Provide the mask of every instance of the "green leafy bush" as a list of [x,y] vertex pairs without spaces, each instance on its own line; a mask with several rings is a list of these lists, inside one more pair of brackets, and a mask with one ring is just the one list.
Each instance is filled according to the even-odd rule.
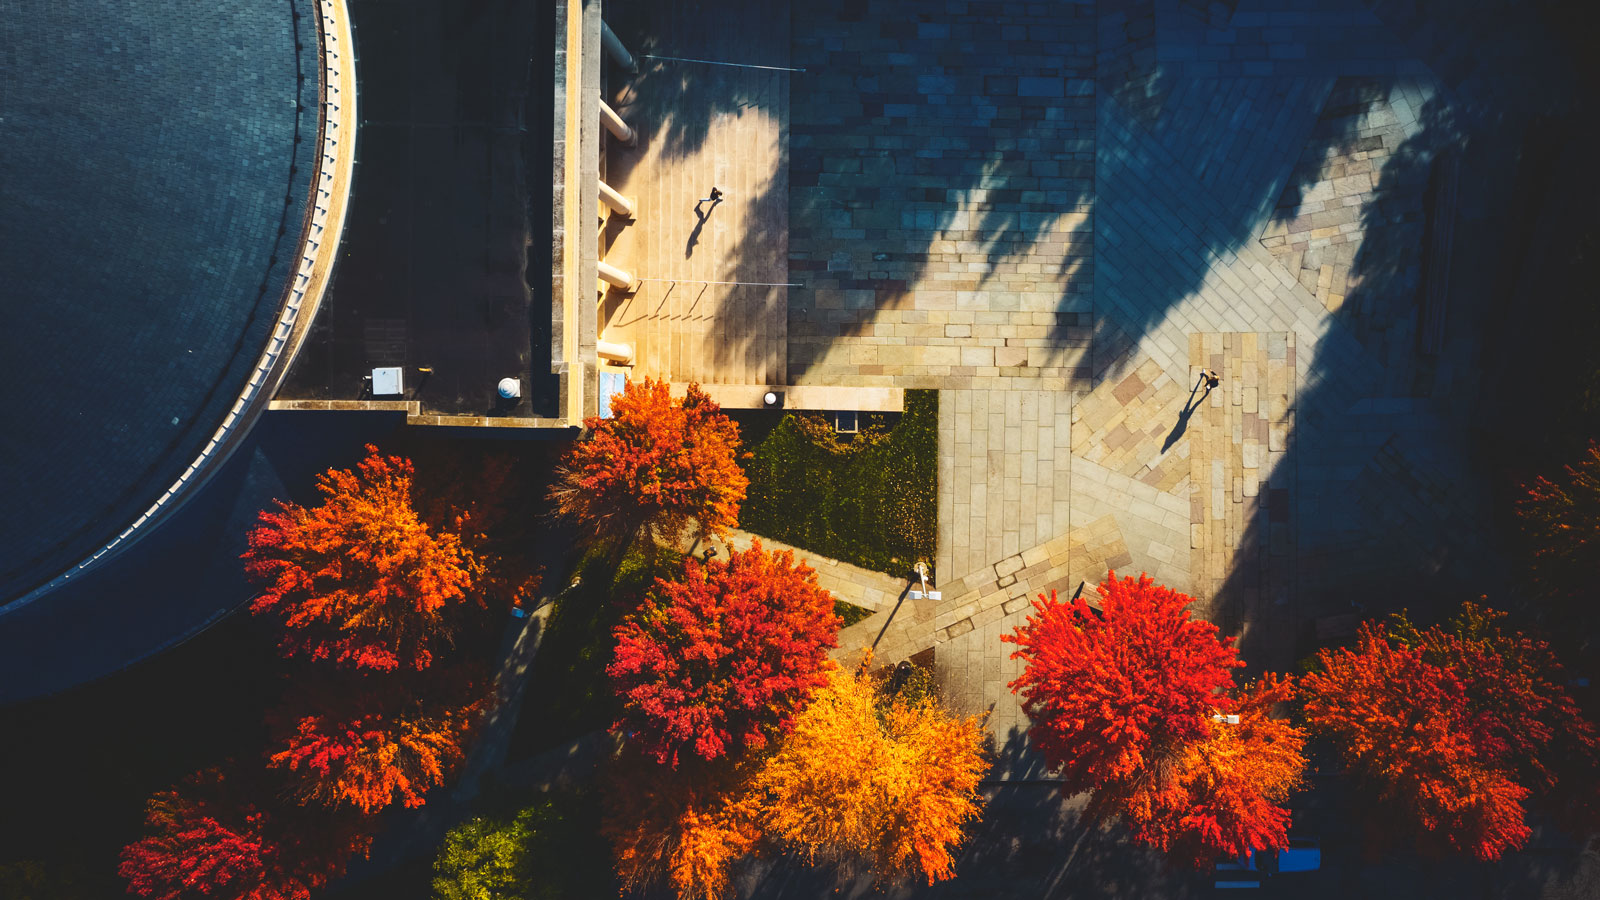
[[906,391],[905,413],[891,430],[868,419],[863,432],[848,442],[841,441],[824,418],[815,414],[790,414],[756,447],[744,464],[751,483],[741,515],[740,526],[748,531],[849,563],[898,576],[906,576],[919,559],[933,562],[936,535],[937,391]]
[[606,846],[599,834],[598,804],[585,794],[547,794],[514,814],[474,818],[448,831],[434,864],[433,895],[436,900],[564,900],[614,895]]

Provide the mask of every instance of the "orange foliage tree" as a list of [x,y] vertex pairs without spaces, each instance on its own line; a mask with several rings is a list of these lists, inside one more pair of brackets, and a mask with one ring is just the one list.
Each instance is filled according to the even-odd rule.
[[981,717],[954,718],[931,699],[908,703],[884,694],[882,681],[859,669],[854,675],[832,666],[826,686],[818,692],[774,754],[763,763],[753,782],[762,799],[764,827],[772,838],[797,851],[807,862],[826,861],[849,871],[867,869],[883,882],[919,875],[929,884],[955,876],[953,851],[964,839],[964,826],[982,814],[977,787],[988,766]]
[[[478,723],[487,698],[471,681],[462,679],[444,689],[434,683],[426,700],[414,697],[404,686],[384,685],[341,686],[325,694],[318,703],[293,705],[304,712],[280,715],[275,723],[276,743],[282,748],[268,757],[268,766],[290,777],[289,794],[300,803],[375,813],[397,802],[410,809],[423,805],[425,792],[442,785],[464,756],[463,747]],[[458,680],[457,672],[429,679]]]
[[452,635],[452,616],[470,597],[475,563],[456,533],[434,530],[419,517],[412,501],[413,466],[407,459],[380,455],[375,446],[367,445],[368,454],[355,471],[333,469],[317,478],[323,502],[312,509],[277,500],[277,511],[263,511],[249,537],[246,570],[262,583],[262,593],[252,605],[254,613],[279,615],[285,626],[280,643],[284,655],[331,661],[354,670],[425,669]]
[[349,857],[367,852],[371,840],[362,821],[346,817],[288,821],[253,804],[216,768],[191,775],[180,788],[159,792],[149,801],[145,823],[146,836],[123,849],[118,872],[129,883],[129,893],[157,900],[197,900],[201,898],[225,898],[241,900],[307,900],[315,890],[342,874]]
[[[145,837],[124,848],[120,870],[133,893],[147,897],[300,900],[342,872],[349,857],[368,852],[374,813],[395,802],[417,807],[463,757],[463,744],[485,704],[483,684],[461,665],[433,666],[452,644],[469,608],[484,609],[476,589],[487,582],[511,597],[534,583],[528,572],[513,576],[490,571],[493,556],[475,554],[463,540],[468,516],[453,511],[445,528],[435,530],[419,513],[413,498],[413,464],[370,446],[356,470],[331,470],[317,478],[323,502],[312,509],[279,501],[250,533],[245,569],[263,585],[252,611],[273,615],[283,628],[278,644],[283,655],[312,665],[297,673],[295,689],[273,718],[277,748],[267,751],[267,767],[287,777],[269,785],[258,770],[246,787],[219,769],[205,770],[175,790],[160,792],[150,802]],[[482,542],[487,536],[474,529],[467,540]],[[279,796],[295,802],[263,806]]]
[[1289,681],[1270,675],[1245,689],[1232,705],[1238,724],[1208,720],[1202,738],[1178,745],[1135,773],[1102,786],[1090,798],[1090,818],[1118,817],[1129,827],[1135,839],[1168,852],[1174,860],[1203,869],[1220,856],[1238,856],[1251,849],[1287,846],[1290,815],[1284,805],[1303,782],[1305,731],[1270,715],[1273,704],[1293,699],[1293,689]]
[[605,782],[603,832],[613,846],[617,877],[624,890],[642,890],[665,881],[681,900],[717,900],[728,892],[730,867],[754,850],[761,838],[759,798],[750,790],[747,764],[691,764],[672,770],[627,749],[611,768]]
[[734,526],[749,482],[736,460],[741,448],[737,425],[720,412],[720,407],[696,385],[691,384],[682,402],[671,398],[668,383],[645,378],[642,382],[631,382],[611,400],[612,419],[587,418],[588,435],[570,446],[550,494],[559,514],[596,539],[626,543],[640,537],[674,540],[693,522],[705,533],[721,535]]
[[616,651],[606,670],[625,709],[616,727],[660,763],[676,766],[684,749],[709,760],[748,748],[761,748],[784,731],[815,689],[823,684],[827,651],[835,646],[840,622],[833,610],[833,597],[817,585],[815,572],[787,552],[767,553],[757,541],[748,552],[730,551],[727,562],[685,560],[681,581],[659,580],[637,610],[615,629]]
[[[1304,767],[1304,733],[1268,715],[1273,704],[1293,696],[1289,682],[1270,676],[1235,697],[1232,671],[1241,665],[1230,638],[1220,637],[1214,625],[1191,617],[1187,609],[1193,599],[1155,583],[1147,576],[1117,580],[1113,572],[1098,588],[1103,610],[1097,614],[1080,599],[1070,604],[1041,596],[1027,622],[1001,639],[1019,646],[1013,657],[1025,660],[1025,672],[1011,684],[1030,718],[1030,739],[1061,777],[1065,793],[1091,792],[1088,814],[1095,819],[1121,818],[1137,840],[1168,851],[1174,860],[1205,868],[1219,854],[1286,846],[1289,814],[1283,805],[1300,782]],[[1231,712],[1241,717],[1238,725],[1214,722],[1213,715]]]
[[1532,833],[1525,822],[1524,801],[1536,793],[1549,796],[1559,781],[1569,781],[1564,792],[1568,808],[1591,816],[1596,792],[1592,773],[1600,756],[1600,737],[1562,687],[1561,669],[1546,643],[1499,628],[1500,613],[1469,603],[1455,621],[1419,630],[1401,614],[1385,626],[1362,625],[1355,648],[1319,651],[1317,670],[1301,678],[1305,715],[1313,731],[1334,740],[1353,771],[1371,788],[1378,802],[1370,822],[1375,837],[1396,830],[1409,832],[1422,850],[1433,853],[1462,852],[1484,860],[1498,859],[1506,849],[1520,848]]

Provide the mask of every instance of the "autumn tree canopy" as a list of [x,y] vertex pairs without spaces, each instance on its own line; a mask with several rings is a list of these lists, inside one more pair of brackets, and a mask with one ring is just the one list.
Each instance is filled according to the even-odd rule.
[[118,872],[128,881],[130,893],[156,900],[193,900],[224,897],[245,900],[307,900],[314,891],[342,873],[349,857],[368,852],[370,836],[357,820],[343,818],[288,822],[245,799],[246,792],[237,790],[220,769],[209,769],[192,776],[179,788],[156,793],[149,802],[145,823],[146,836],[123,849]]
[[705,532],[719,536],[734,526],[749,482],[736,460],[741,448],[737,425],[720,412],[720,407],[693,383],[681,402],[672,398],[667,382],[648,379],[632,382],[611,399],[612,419],[590,418],[584,422],[589,434],[572,444],[557,475],[551,496],[559,513],[597,540],[629,542],[639,536],[675,539],[693,522]]
[[452,671],[439,676],[455,682],[444,689],[434,687],[425,699],[415,697],[404,685],[386,684],[325,685],[332,688],[318,704],[291,704],[289,712],[276,716],[274,739],[279,749],[269,755],[268,766],[290,778],[290,794],[297,802],[376,813],[397,802],[410,809],[424,804],[426,792],[442,785],[464,756],[464,745],[476,726],[486,701],[481,688]]
[[674,771],[637,752],[626,750],[607,773],[602,831],[613,847],[618,881],[625,890],[637,891],[665,882],[680,900],[720,900],[728,891],[731,866],[754,850],[761,837],[761,801],[750,785],[751,767],[747,762],[721,760],[714,765],[692,760]]
[[452,634],[452,615],[470,598],[473,562],[456,534],[435,530],[419,517],[411,499],[413,470],[408,459],[380,455],[375,446],[367,445],[368,455],[355,470],[330,470],[317,478],[323,502],[312,509],[277,500],[277,511],[263,511],[249,537],[246,570],[262,584],[262,593],[251,606],[254,613],[279,615],[285,626],[279,645],[285,655],[332,662],[355,670],[425,669]]
[[1081,598],[1069,603],[1041,596],[1025,623],[1001,639],[1019,647],[1011,656],[1025,661],[1025,672],[1011,684],[1030,719],[1030,741],[1061,774],[1068,794],[1094,790],[1110,780],[1129,777],[1170,746],[1204,739],[1209,714],[1230,704],[1225,692],[1239,663],[1230,638],[1219,638],[1216,626],[1191,617],[1186,607],[1193,599],[1154,582],[1148,577],[1116,579],[1113,572],[1099,587],[1104,615],[1095,614]]
[[[1273,706],[1294,696],[1290,682],[1270,675],[1236,694],[1232,671],[1242,665],[1230,639],[1188,613],[1189,597],[1153,583],[1149,577],[1116,579],[1113,572],[1099,588],[1103,611],[1097,615],[1081,599],[1069,604],[1041,596],[1027,622],[1002,639],[1015,644],[1026,668],[1010,687],[1022,696],[1032,742],[1062,776],[1066,793],[1091,792],[1087,813],[1093,819],[1121,819],[1138,841],[1167,851],[1173,860],[1204,869],[1218,856],[1287,845],[1289,795],[1300,785],[1304,766],[1304,732],[1270,715]],[[1238,724],[1216,720],[1226,712],[1239,716]]]
[[790,852],[808,864],[827,863],[847,875],[866,872],[886,883],[917,876],[931,883],[954,876],[954,853],[964,838],[964,827],[981,814],[978,784],[988,767],[981,717],[953,717],[930,698],[906,702],[885,694],[883,681],[862,671],[846,672],[829,663],[824,685],[770,754],[709,762],[691,757],[675,770],[628,749],[607,777],[604,830],[613,845],[619,877],[626,889],[667,882],[681,900],[715,900],[728,894],[730,869],[743,858],[767,850]]
[[931,698],[909,703],[883,694],[883,681],[863,671],[852,673],[832,666],[827,681],[753,779],[762,802],[762,823],[769,836],[810,862],[825,861],[849,871],[868,871],[885,883],[918,876],[930,883],[954,877],[954,852],[964,838],[964,827],[982,813],[977,787],[988,768],[981,717],[953,717]]
[[[316,664],[297,667],[290,692],[271,719],[274,747],[266,751],[266,768],[233,765],[202,771],[176,789],[160,792],[150,801],[144,837],[124,848],[119,869],[133,894],[170,900],[301,900],[343,872],[347,859],[370,848],[373,814],[394,803],[417,807],[463,757],[463,743],[480,715],[487,689],[470,664],[435,665],[454,644],[468,608],[485,609],[477,587],[492,580],[509,600],[534,582],[530,574],[490,573],[491,555],[476,556],[462,537],[468,514],[454,511],[440,529],[421,516],[413,499],[413,464],[370,446],[356,470],[330,470],[316,479],[322,502],[311,508],[279,501],[250,532],[245,568],[263,587],[252,611],[280,623],[279,648],[285,657]],[[488,539],[475,529],[470,542]]]
[[1284,805],[1303,781],[1305,731],[1271,715],[1273,705],[1293,698],[1293,689],[1289,681],[1269,675],[1244,690],[1231,707],[1241,720],[1236,724],[1206,720],[1202,738],[1180,744],[1135,773],[1108,783],[1093,793],[1089,809],[1091,818],[1119,818],[1139,841],[1168,852],[1174,860],[1202,869],[1221,856],[1236,857],[1251,849],[1287,846],[1290,813]]
[[1351,768],[1371,789],[1378,803],[1371,823],[1378,831],[1408,831],[1424,851],[1467,853],[1487,861],[1522,846],[1531,833],[1525,822],[1524,801],[1535,795],[1549,795],[1560,781],[1568,808],[1592,809],[1595,787],[1592,774],[1600,757],[1600,737],[1564,690],[1560,667],[1546,643],[1500,629],[1500,613],[1468,603],[1456,620],[1420,630],[1401,614],[1385,626],[1363,625],[1354,648],[1319,651],[1317,670],[1301,678],[1305,715],[1313,731],[1333,740]]
[[787,552],[767,553],[758,542],[747,552],[730,551],[728,561],[686,559],[680,581],[658,579],[639,607],[617,627],[615,655],[606,670],[625,709],[615,727],[660,763],[676,766],[685,749],[706,760],[765,746],[772,737],[784,732],[815,689],[823,685],[827,650],[836,646],[839,624],[831,595],[817,585],[815,572]]

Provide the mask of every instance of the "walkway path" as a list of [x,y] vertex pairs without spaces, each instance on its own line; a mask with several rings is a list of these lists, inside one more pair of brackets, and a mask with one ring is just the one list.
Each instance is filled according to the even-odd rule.
[[[788,184],[789,72],[789,19],[761,4],[636,4],[631,15],[621,9],[607,16],[621,33],[650,36],[632,49],[641,56],[639,73],[616,79],[607,101],[640,133],[635,148],[608,139],[603,177],[610,186],[637,201],[637,219],[626,225],[613,213],[603,234],[604,260],[646,280],[633,294],[610,290],[601,306],[602,339],[632,344],[638,361],[634,374],[676,382],[746,385],[781,385],[786,369],[787,325]],[[657,57],[724,60],[736,51],[737,61],[757,60],[768,69],[714,66]],[[706,203],[713,186],[724,192],[721,202]],[[702,282],[750,282],[745,286]]]
[[[1190,335],[1191,369],[1209,368],[1221,375],[1223,385],[1205,395],[1191,416],[1187,439],[1190,446],[1191,590],[1199,601],[1197,609],[1232,635],[1249,628],[1264,630],[1270,660],[1259,656],[1251,662],[1281,671],[1292,665],[1295,634],[1292,569],[1294,521],[1290,507],[1296,495],[1293,468],[1284,464],[1293,427],[1296,354],[1293,334],[1213,333]],[[1226,591],[1229,579],[1238,573],[1241,583]]]
[[816,572],[819,586],[839,599],[868,610],[879,611],[888,609],[904,594],[909,581],[849,564],[769,538],[734,529],[726,539],[711,539],[687,543],[682,549],[688,553],[701,554],[708,548],[715,548],[722,559],[726,561],[729,549],[741,552],[749,550],[755,541],[759,541],[767,552],[791,552],[796,560],[809,566]]

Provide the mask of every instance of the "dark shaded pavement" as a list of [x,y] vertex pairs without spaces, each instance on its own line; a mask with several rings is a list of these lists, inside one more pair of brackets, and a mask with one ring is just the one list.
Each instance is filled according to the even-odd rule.
[[[405,366],[406,400],[420,400],[425,412],[459,415],[546,415],[553,410],[550,358],[550,280],[536,276],[532,292],[524,281],[524,270],[544,271],[538,260],[550,253],[547,239],[531,240],[528,221],[549,222],[551,201],[540,169],[547,166],[553,96],[549,5],[505,0],[441,3],[424,0],[353,0],[350,5],[358,52],[360,85],[358,159],[349,216],[334,282],[279,398],[355,400],[371,398],[363,379],[376,366]],[[524,379],[523,399],[503,402],[496,393],[497,382],[507,376]]]

